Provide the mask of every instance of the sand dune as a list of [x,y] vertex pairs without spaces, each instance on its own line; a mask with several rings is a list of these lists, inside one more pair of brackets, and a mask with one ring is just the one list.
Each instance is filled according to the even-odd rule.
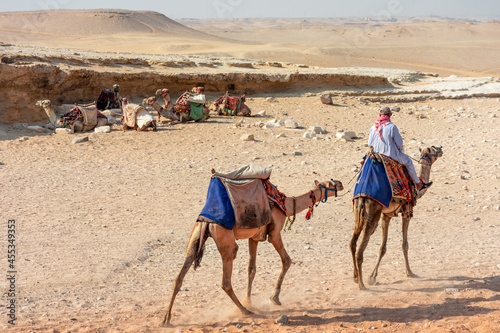
[[220,56],[248,57],[268,61],[283,61],[325,67],[372,67],[395,68],[436,72],[442,75],[489,76],[500,77],[500,69],[497,60],[500,55],[500,22],[476,22],[415,18],[397,22],[368,21],[357,19],[273,19],[183,20],[179,23],[161,14],[153,12],[137,12],[122,10],[68,10],[57,11],[0,13],[0,41],[13,44],[58,47],[100,51],[152,53],[193,54]]

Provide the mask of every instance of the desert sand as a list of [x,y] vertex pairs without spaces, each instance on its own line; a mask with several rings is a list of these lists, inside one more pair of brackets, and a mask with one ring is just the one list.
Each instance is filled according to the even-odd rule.
[[[16,220],[16,325],[10,325],[6,307],[0,308],[0,330],[10,332],[266,332],[500,332],[500,261],[499,120],[498,23],[415,20],[404,22],[376,22],[367,30],[365,23],[336,20],[239,20],[220,22],[185,20],[178,24],[161,15],[112,10],[51,13],[53,21],[42,18],[46,13],[1,14],[0,91],[1,248],[4,258],[1,271],[7,274],[8,220]],[[267,241],[259,244],[253,299],[253,316],[242,316],[221,288],[222,265],[216,246],[210,238],[200,269],[188,272],[173,309],[172,328],[160,328],[194,221],[203,207],[212,168],[225,172],[252,162],[274,169],[270,181],[289,197],[312,190],[315,180],[341,179],[345,190],[317,207],[310,221],[299,215],[291,231],[282,232],[285,246],[293,261],[282,288],[280,307],[268,302],[281,266],[279,256]],[[391,220],[387,253],[380,266],[377,284],[362,292],[352,280],[352,259],[348,245],[353,230],[352,192],[359,163],[365,153],[369,130],[382,104],[400,109],[392,118],[404,137],[407,154],[418,160],[420,147],[443,146],[444,156],[433,165],[431,176],[434,184],[418,202],[409,229],[410,265],[419,278],[406,279],[401,244],[401,217]],[[119,82],[122,94],[138,102],[166,84],[175,97],[201,79],[207,82],[207,96],[211,101],[223,94],[228,82],[236,82],[234,94],[247,92],[247,103],[254,115],[264,110],[262,117],[211,117],[208,122],[171,125],[164,121],[156,132],[123,132],[116,125],[110,133],[53,134],[28,131],[26,125],[44,125],[48,120],[33,106],[38,99],[50,98],[55,106],[65,103],[92,101],[103,87]],[[233,289],[242,300],[246,290],[248,242],[241,241],[233,272]],[[374,267],[381,240],[380,226],[365,252],[364,270],[366,277]],[[366,46],[352,44],[359,29],[371,36]],[[324,126],[328,133],[304,138],[309,126]],[[352,141],[338,140],[337,132],[354,131],[357,137]],[[80,30],[60,31],[66,20],[79,23]],[[322,105],[319,95],[332,92],[334,105]],[[288,119],[299,123],[298,129],[288,129],[278,124]],[[89,142],[71,144],[76,136],[88,136]],[[286,314],[289,324],[275,324],[276,318]],[[2,279],[2,290],[9,289],[9,281]],[[3,293],[2,302],[6,306],[9,298]],[[251,133],[255,140],[240,139]]]

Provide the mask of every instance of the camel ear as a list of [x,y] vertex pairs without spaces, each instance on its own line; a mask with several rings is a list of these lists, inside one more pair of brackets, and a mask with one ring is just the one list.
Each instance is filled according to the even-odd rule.
[[316,179],[314,182],[316,187],[317,185],[318,187],[319,183]]

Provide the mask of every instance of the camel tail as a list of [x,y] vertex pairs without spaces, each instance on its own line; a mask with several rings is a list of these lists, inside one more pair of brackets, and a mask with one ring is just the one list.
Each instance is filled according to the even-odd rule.
[[205,248],[205,242],[209,235],[208,232],[208,222],[200,222],[201,229],[199,235],[197,251],[195,256],[194,265],[193,269],[195,270],[200,266],[203,256]]

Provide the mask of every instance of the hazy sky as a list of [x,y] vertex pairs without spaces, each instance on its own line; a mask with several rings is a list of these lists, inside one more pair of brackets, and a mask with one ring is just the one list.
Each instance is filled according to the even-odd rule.
[[2,0],[0,4],[0,11],[21,11],[51,9],[89,9],[106,8],[140,10],[152,10],[160,12],[171,18],[231,18],[254,17],[329,17],[364,16],[387,18],[398,16],[425,16],[436,15],[445,17],[464,18],[484,17],[493,18],[500,18],[500,0],[358,0],[354,1],[342,0],[140,0],[123,0],[119,1],[111,0],[26,0],[9,1]]

